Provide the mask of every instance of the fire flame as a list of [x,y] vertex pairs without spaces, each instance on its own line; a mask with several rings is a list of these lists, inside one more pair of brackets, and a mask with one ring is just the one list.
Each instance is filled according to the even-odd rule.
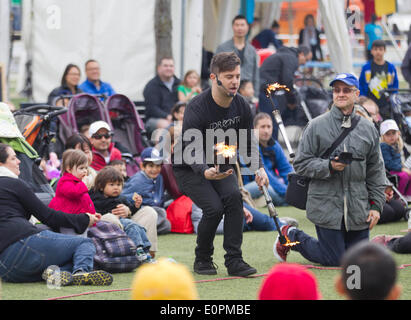
[[285,235],[286,241],[286,243],[282,244],[283,246],[288,247],[292,247],[297,245],[301,243],[299,241],[291,242],[289,238],[286,236]]
[[215,145],[216,155],[221,155],[225,158],[231,158],[235,156],[237,147],[234,145],[226,145],[223,143],[218,143]]
[[267,94],[270,94],[272,92],[276,92],[274,91],[281,90],[290,91],[290,90],[286,85],[282,85],[276,82],[277,83],[274,83],[267,85],[266,90]]

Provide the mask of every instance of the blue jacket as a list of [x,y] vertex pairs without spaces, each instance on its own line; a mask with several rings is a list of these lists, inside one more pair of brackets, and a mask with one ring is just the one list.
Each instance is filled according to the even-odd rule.
[[[293,171],[293,169],[285,155],[279,143],[272,138],[269,142],[267,147],[259,146],[259,149],[265,170],[268,176],[270,184],[273,188],[279,195],[284,196],[286,192],[288,183],[288,174]],[[244,184],[254,181],[254,176],[246,175],[242,175]],[[276,169],[279,173],[277,175]]]
[[79,87],[83,92],[91,94],[103,94],[107,96],[108,97],[115,94],[116,93],[110,84],[106,82],[100,81],[100,89],[98,90],[94,84],[95,83],[93,83],[87,79],[87,80],[82,83]]
[[[380,99],[379,91],[382,89],[398,89],[399,85],[397,73],[395,66],[387,61],[388,67],[388,74],[386,79],[387,83],[381,82],[375,84],[382,86],[379,89],[375,88],[372,92],[377,99]],[[373,61],[368,61],[362,68],[359,80],[360,95],[370,97],[369,92],[372,73],[371,70],[371,62]],[[371,84],[372,88],[377,86],[374,86]]]
[[164,203],[164,187],[163,178],[160,174],[156,179],[152,179],[147,176],[143,171],[139,171],[126,182],[121,195],[125,197],[130,201],[133,201],[132,198],[135,192],[142,196],[143,200],[142,205],[162,207]]
[[402,169],[401,153],[396,151],[393,147],[385,143],[381,143],[380,145],[385,167],[388,171],[396,171],[400,172]]

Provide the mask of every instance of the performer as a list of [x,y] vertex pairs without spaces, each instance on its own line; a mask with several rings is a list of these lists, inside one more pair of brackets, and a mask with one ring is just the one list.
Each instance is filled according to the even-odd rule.
[[[242,96],[237,94],[240,82],[240,58],[233,52],[221,52],[213,57],[210,68],[211,72],[210,77],[212,84],[211,88],[193,98],[187,106],[184,117],[182,132],[177,142],[174,152],[173,167],[177,183],[181,191],[193,200],[195,204],[203,210],[203,215],[198,227],[194,266],[194,271],[199,274],[213,275],[217,273],[216,268],[212,258],[214,249],[213,242],[218,224],[224,214],[224,235],[225,265],[230,276],[248,276],[257,272],[256,269],[247,264],[243,259],[241,250],[243,226],[243,205],[241,195],[233,168],[228,165],[228,170],[223,171],[227,166],[220,166],[220,170],[208,165],[206,159],[213,159],[213,146],[207,144],[207,137],[212,131],[213,141],[217,130],[223,130],[224,133],[235,132],[239,151],[243,158],[252,156],[251,165],[255,164],[255,170],[259,170],[260,176],[256,174],[256,181],[259,186],[268,185],[268,179],[260,158],[258,150],[258,142],[253,140],[253,121],[250,109],[246,101]],[[191,164],[182,155],[186,157],[190,150],[195,152],[198,160]],[[247,133],[247,140],[243,142],[240,135],[241,128]],[[188,136],[197,132],[193,141],[186,141]]]

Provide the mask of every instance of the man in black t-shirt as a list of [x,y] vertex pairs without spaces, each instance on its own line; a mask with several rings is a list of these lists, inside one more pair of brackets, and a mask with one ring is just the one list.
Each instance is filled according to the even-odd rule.
[[220,165],[220,171],[216,165],[213,148],[216,142],[226,142],[227,137],[235,137],[238,150],[244,159],[248,157],[250,166],[254,173],[257,169],[261,175],[256,175],[256,181],[259,186],[268,185],[268,179],[260,159],[258,149],[258,142],[254,140],[252,118],[249,106],[244,98],[237,94],[240,82],[240,60],[234,52],[223,52],[214,56],[211,63],[211,75],[212,87],[191,100],[187,106],[185,112],[182,131],[174,150],[173,165],[174,172],[180,191],[192,199],[195,204],[203,210],[203,216],[198,226],[197,239],[197,245],[195,252],[194,271],[199,274],[213,275],[217,273],[212,257],[214,250],[213,243],[217,227],[224,214],[224,239],[223,246],[226,252],[224,257],[229,276],[246,276],[256,273],[256,269],[248,265],[242,258],[243,207],[242,198],[238,185],[237,178],[231,165]]

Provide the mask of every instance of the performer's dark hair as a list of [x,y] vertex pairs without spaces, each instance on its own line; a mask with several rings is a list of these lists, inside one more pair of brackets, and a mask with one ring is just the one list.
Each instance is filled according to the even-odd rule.
[[212,61],[211,59],[210,69],[211,73],[217,74],[221,72],[233,71],[237,66],[241,65],[241,61],[239,57],[234,53],[236,52],[222,52],[213,56]]

